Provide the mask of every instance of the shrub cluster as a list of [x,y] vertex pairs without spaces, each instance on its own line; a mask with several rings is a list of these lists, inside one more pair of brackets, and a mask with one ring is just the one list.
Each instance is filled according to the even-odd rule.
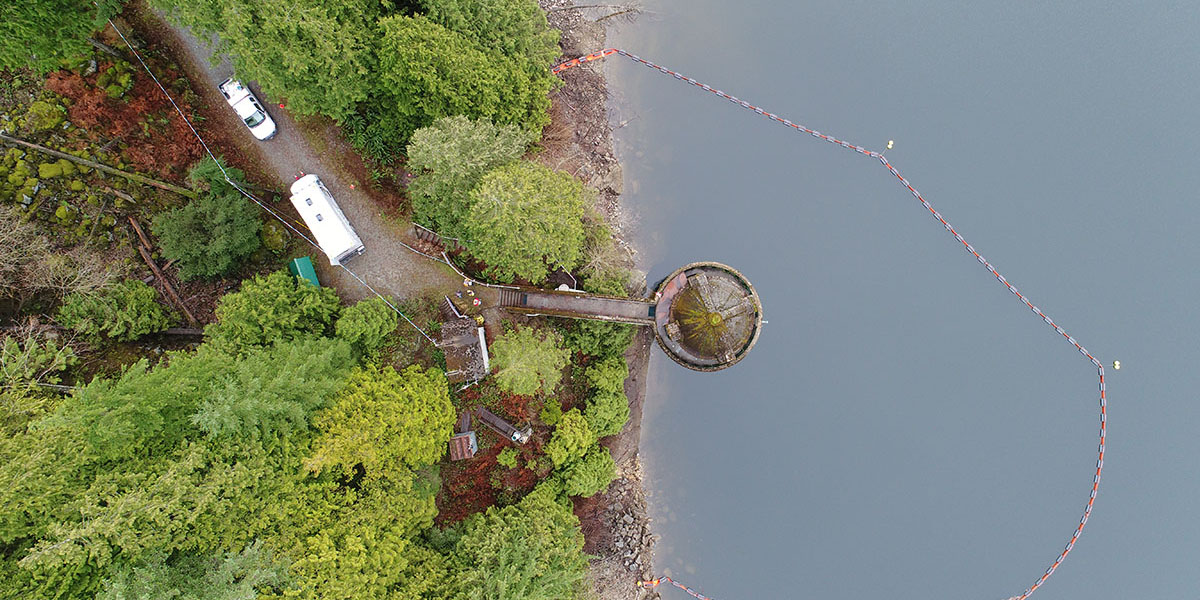
[[[261,246],[259,209],[227,183],[216,162],[206,157],[192,169],[190,179],[200,191],[198,197],[182,207],[159,214],[154,220],[152,231],[159,239],[164,256],[178,261],[180,278],[185,280],[225,275],[237,268],[241,262]],[[242,173],[236,169],[226,168],[233,179],[241,179]]]
[[94,342],[99,342],[102,337],[116,341],[127,341],[166,329],[170,322],[167,311],[158,301],[158,292],[140,280],[126,280],[95,293],[76,292],[68,296],[58,312],[58,321],[65,327],[73,330]]

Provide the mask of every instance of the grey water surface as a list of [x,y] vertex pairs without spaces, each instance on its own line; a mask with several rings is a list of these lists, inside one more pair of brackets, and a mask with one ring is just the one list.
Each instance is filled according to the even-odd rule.
[[[995,281],[878,162],[780,126],[719,98],[619,57],[605,59],[630,211],[643,265],[654,282],[690,260],[720,260],[741,270],[756,284],[769,321],[755,350],[741,363],[716,375],[686,371],[656,352],[641,439],[658,547],[656,567],[720,600],[763,598],[908,599],[1006,598],[1022,593],[1052,562],[1078,523],[1094,474],[1099,427],[1096,368]],[[1108,370],[1109,434],[1104,476],[1093,517],[1071,555],[1035,597],[1074,600],[1105,598],[1183,599],[1200,597],[1200,478],[1197,313],[1200,206],[1200,4],[1180,2],[828,2],[643,0],[648,13],[611,33],[609,42],[811,127],[879,151],[896,140],[887,157],[1010,281],[1103,361],[1121,360],[1121,371]]]

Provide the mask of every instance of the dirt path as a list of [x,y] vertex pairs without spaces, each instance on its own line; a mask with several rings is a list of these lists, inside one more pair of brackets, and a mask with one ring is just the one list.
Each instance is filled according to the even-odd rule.
[[[408,237],[408,222],[387,216],[365,189],[371,183],[359,181],[345,169],[337,152],[317,152],[291,114],[278,104],[269,104],[255,82],[244,82],[254,91],[277,124],[278,134],[266,142],[256,141],[232,110],[225,111],[217,120],[200,124],[197,128],[203,137],[205,130],[218,127],[235,132],[241,151],[269,181],[259,182],[285,199],[274,207],[298,222],[299,218],[286,199],[290,196],[288,188],[301,172],[317,174],[329,189],[367,248],[362,255],[347,261],[346,266],[381,293],[399,299],[453,290],[462,282],[448,267],[413,253],[402,244]],[[210,47],[185,28],[176,27],[156,13],[144,7],[139,7],[143,24],[152,28],[193,82],[195,90],[212,106],[220,107],[226,104],[216,85],[233,74],[233,68],[226,58],[214,66]],[[370,292],[341,268],[333,268],[317,249],[311,251],[322,282],[337,289],[344,300],[357,300],[369,296]],[[349,148],[344,140],[326,140],[325,148]],[[220,154],[222,149],[214,147],[212,152]]]

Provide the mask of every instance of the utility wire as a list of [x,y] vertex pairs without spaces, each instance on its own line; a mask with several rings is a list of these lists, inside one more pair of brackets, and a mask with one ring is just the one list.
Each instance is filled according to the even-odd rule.
[[[124,42],[165,96],[202,146],[207,154],[217,164],[226,182],[244,196],[253,202],[315,248],[321,250],[319,245],[290,223],[283,216],[243,188],[233,179],[185,114],[130,42],[110,18],[108,23]],[[399,309],[387,298],[381,294],[361,277],[343,264],[338,265],[362,285],[382,300],[388,307],[399,315],[428,341],[436,347],[437,343],[420,327]]]

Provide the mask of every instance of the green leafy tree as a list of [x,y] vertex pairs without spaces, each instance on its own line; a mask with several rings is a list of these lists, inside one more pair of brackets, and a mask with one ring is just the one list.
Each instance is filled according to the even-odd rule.
[[[159,239],[164,256],[179,261],[181,279],[187,280],[227,274],[240,265],[242,261],[260,247],[261,241],[258,233],[262,226],[257,207],[226,182],[212,158],[204,158],[191,172],[192,183],[201,190],[199,196],[182,207],[159,214],[154,220],[152,230]],[[230,175],[235,179],[242,179],[241,171],[229,168]]]
[[564,479],[564,492],[570,496],[576,496],[589,497],[606,489],[615,477],[615,464],[609,450],[595,443],[582,458],[566,466],[561,472]]
[[628,366],[623,356],[611,356],[589,364],[584,373],[584,377],[593,390],[604,393],[624,393],[624,382],[628,375]]
[[312,456],[305,461],[306,468],[315,473],[334,467],[347,474],[360,464],[370,476],[382,476],[408,468],[418,468],[436,462],[444,453],[453,428],[455,413],[449,399],[446,378],[441,371],[410,367],[399,373],[389,366],[381,369],[371,366],[353,374],[332,405],[318,413],[313,421],[321,434],[314,443]]
[[630,415],[628,399],[624,392],[595,392],[588,401],[585,411],[585,417],[590,427],[597,437],[601,438],[617,434],[622,430]]
[[516,276],[538,284],[546,278],[549,266],[571,268],[579,262],[584,235],[582,221],[586,192],[581,182],[568,174],[554,171],[536,163],[521,161],[497,168],[485,175],[471,194],[472,205],[465,229],[474,255],[489,265],[489,273],[501,280],[510,281]]
[[206,343],[225,352],[236,354],[282,341],[325,335],[339,309],[338,298],[332,289],[305,284],[297,285],[295,278],[285,271],[277,271],[265,276],[259,275],[244,283],[239,291],[225,295],[219,301],[215,312],[218,320],[205,328]]
[[5,2],[0,5],[0,68],[11,69],[29,67],[42,74],[59,67],[62,60],[76,58],[89,50],[88,39],[94,31],[104,26],[107,20],[121,11],[123,0],[99,0],[95,2],[80,2],[73,0],[39,0],[28,2]]
[[556,467],[562,467],[579,460],[598,439],[583,416],[578,409],[572,409],[563,415],[550,440],[545,447],[546,454],[550,457]]
[[367,99],[373,91],[375,62],[374,51],[374,23],[383,9],[383,3],[367,0],[326,1],[320,0],[152,0],[152,5],[166,12],[176,22],[203,34],[218,34],[217,54],[228,54],[243,81],[257,81],[271,98],[285,99],[289,110],[306,115],[319,113],[340,121],[353,114],[357,104]]
[[562,370],[569,357],[569,351],[562,347],[560,337],[552,330],[539,330],[529,326],[506,333],[495,341],[490,349],[498,386],[518,395],[530,395],[542,390],[553,390],[561,380]]
[[536,76],[519,64],[476,45],[469,39],[419,15],[386,17],[378,20],[378,98],[366,106],[376,129],[393,140],[389,145],[399,149],[417,129],[430,125],[437,118],[461,114],[474,118],[485,117],[498,124],[516,125],[528,131],[537,132],[549,122],[547,94],[554,82],[543,74]]
[[460,238],[465,235],[464,220],[470,208],[470,192],[489,169],[519,160],[534,136],[512,125],[497,126],[486,119],[473,120],[459,115],[436,119],[432,125],[416,130],[407,148],[408,158],[407,168],[416,175],[408,187],[416,219],[445,235]]
[[398,322],[398,315],[381,297],[374,297],[361,301],[343,310],[335,325],[336,337],[346,341],[362,356],[374,356],[381,347],[386,344],[388,336],[395,332]]
[[561,403],[558,399],[552,398],[547,398],[543,407],[539,413],[540,420],[545,424],[551,426],[557,425],[561,420],[563,413]]
[[420,0],[424,14],[431,20],[474,41],[477,47],[498,51],[511,58],[521,61],[530,69],[536,69],[546,76],[551,76],[548,69],[560,55],[559,32],[548,25],[545,13],[534,0]]
[[632,342],[635,331],[634,326],[622,323],[588,320],[574,320],[564,325],[565,332],[564,339],[567,346],[585,355],[603,359],[612,356],[621,356]]
[[158,292],[140,280],[126,280],[101,290],[98,294],[74,293],[66,298],[65,302],[58,312],[57,319],[63,326],[98,342],[101,336],[117,341],[127,341],[166,329],[170,322],[167,312],[157,300]]
[[584,584],[587,564],[583,552],[583,538],[578,521],[568,505],[558,502],[543,484],[516,504],[502,508],[492,507],[484,514],[468,522],[464,533],[454,550],[452,559],[458,570],[453,582],[456,600],[559,600],[579,597]]

